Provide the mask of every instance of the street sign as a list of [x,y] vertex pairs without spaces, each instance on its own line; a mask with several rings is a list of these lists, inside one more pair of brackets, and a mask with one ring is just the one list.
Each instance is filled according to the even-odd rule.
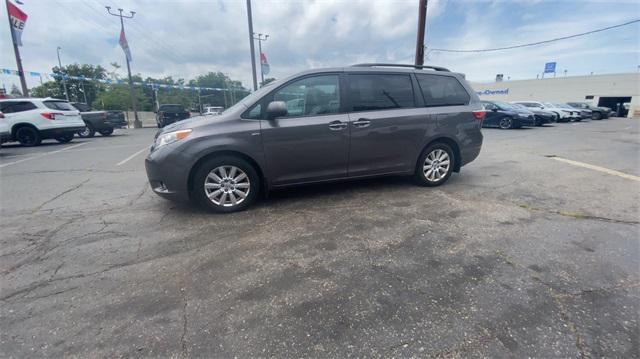
[[550,63],[546,63],[545,66],[544,73],[555,73],[556,71],[556,62],[548,62]]

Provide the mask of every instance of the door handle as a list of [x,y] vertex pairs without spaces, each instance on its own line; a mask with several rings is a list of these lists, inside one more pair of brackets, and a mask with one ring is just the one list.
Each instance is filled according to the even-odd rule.
[[365,118],[361,118],[356,121],[352,122],[353,126],[360,128],[364,128],[369,126],[371,122],[371,121]]
[[332,130],[341,130],[346,128],[347,127],[347,123],[339,121],[334,121],[329,123],[329,128]]

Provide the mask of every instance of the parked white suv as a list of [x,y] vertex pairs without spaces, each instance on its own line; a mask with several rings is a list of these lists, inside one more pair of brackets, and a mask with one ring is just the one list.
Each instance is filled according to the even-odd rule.
[[44,139],[55,139],[62,143],[70,142],[73,138],[75,133],[84,129],[85,125],[78,111],[66,101],[52,98],[24,98],[20,99],[0,99],[0,110],[4,115],[3,121],[9,126],[12,141],[18,141],[24,146],[36,146]]
[[550,111],[555,113],[558,117],[557,122],[568,122],[575,119],[580,117],[578,112],[575,116],[566,110],[567,109],[560,108],[550,103],[545,103],[534,101],[515,101],[511,103],[519,104],[533,109],[540,109]]

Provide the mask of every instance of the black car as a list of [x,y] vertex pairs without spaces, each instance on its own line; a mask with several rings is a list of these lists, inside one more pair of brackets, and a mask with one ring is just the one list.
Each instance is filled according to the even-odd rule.
[[557,116],[554,112],[544,110],[540,110],[533,108],[529,108],[523,105],[519,104],[512,103],[511,105],[517,108],[529,111],[534,114],[535,126],[542,126],[549,123],[555,122],[557,120]]
[[93,137],[96,131],[97,132],[104,136],[108,136],[112,134],[115,128],[123,128],[127,126],[127,122],[122,111],[93,111],[90,106],[84,103],[75,102],[71,102],[71,105],[79,111],[83,121],[85,122],[86,128],[76,133],[81,137]]
[[504,129],[508,129],[519,128],[523,126],[535,126],[535,119],[534,114],[530,111],[516,107],[513,105],[505,102],[497,101],[481,101],[486,111],[485,119],[482,124],[483,127],[498,127]]
[[156,120],[158,128],[162,128],[169,124],[190,118],[190,111],[186,110],[184,106],[179,104],[165,104],[161,105],[156,113]]
[[589,104],[582,102],[567,102],[568,105],[577,109],[585,109],[591,111],[591,119],[596,120],[607,119],[610,115],[611,109],[607,107],[595,107]]

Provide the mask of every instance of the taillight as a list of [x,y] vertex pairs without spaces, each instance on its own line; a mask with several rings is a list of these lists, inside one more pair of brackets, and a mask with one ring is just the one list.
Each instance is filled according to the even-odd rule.
[[0,113],[0,118],[5,118],[4,114],[1,112]]
[[55,120],[55,116],[58,115],[64,115],[61,113],[57,113],[45,112],[40,115],[49,120]]
[[187,113],[187,117],[191,117],[191,114],[188,110]]
[[475,119],[479,121],[483,121],[484,120],[486,115],[486,111],[482,110],[478,111],[474,111],[472,112]]

